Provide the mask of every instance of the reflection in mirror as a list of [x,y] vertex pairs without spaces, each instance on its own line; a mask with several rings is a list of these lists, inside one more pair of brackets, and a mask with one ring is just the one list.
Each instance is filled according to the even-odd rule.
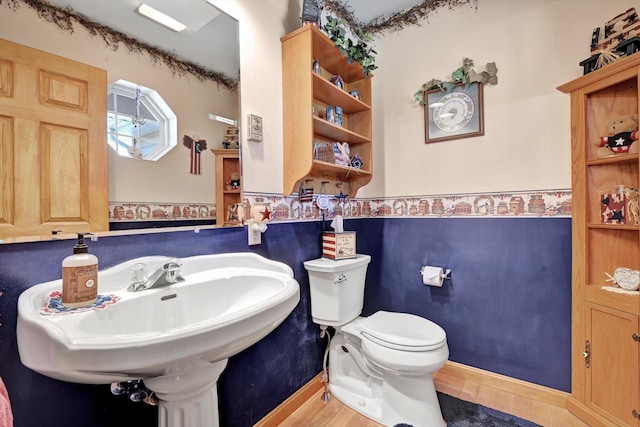
[[[132,11],[131,0],[49,0],[45,9],[26,0],[16,0],[17,7],[8,7],[6,2],[0,2],[0,37],[36,49],[106,70],[108,87],[121,79],[134,83],[141,90],[140,117],[146,120],[145,124],[112,132],[112,148],[108,148],[109,228],[113,230],[167,226],[215,224],[216,194],[228,190],[217,187],[215,157],[211,149],[223,149],[229,124],[210,119],[210,115],[228,118],[233,122],[240,118],[238,86],[239,68],[239,26],[237,20],[227,14],[201,10],[214,8],[209,0],[182,0],[178,2],[163,2],[170,8],[185,15],[186,30],[177,34]],[[132,158],[129,151],[146,155],[146,142],[156,132],[147,130],[155,120],[151,117],[153,112],[144,102],[144,88],[156,89],[178,118],[175,147],[156,160],[143,162]],[[182,142],[183,135],[207,141],[207,149],[200,154],[201,175],[190,174],[190,151]],[[135,96],[125,101],[125,110],[115,109],[127,118],[120,122],[113,113],[109,124],[111,128],[119,128],[137,115]],[[215,1],[223,6],[225,1]]]
[[121,156],[137,159],[156,161],[177,145],[177,119],[175,114],[155,90],[123,80],[119,80],[108,87],[107,141],[109,146]]

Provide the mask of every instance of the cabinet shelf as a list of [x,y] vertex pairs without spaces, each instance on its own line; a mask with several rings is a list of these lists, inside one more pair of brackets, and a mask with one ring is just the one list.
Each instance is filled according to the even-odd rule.
[[628,313],[636,315],[640,315],[640,296],[614,292],[603,289],[601,288],[609,284],[601,283],[603,284],[590,284],[586,286],[586,300],[592,303],[598,304],[609,307],[615,307],[619,310]]
[[593,223],[590,223],[586,226],[590,229],[616,230],[640,231],[640,225],[618,224]]
[[603,158],[597,159],[587,160],[586,164],[589,166],[593,166],[614,164],[630,162],[638,162],[639,156],[638,154],[628,154],[626,155],[620,155]]
[[[304,26],[281,38],[282,43],[286,43],[289,39],[298,37],[298,35],[311,32],[312,36],[310,47],[312,59],[317,59],[321,61],[321,66],[332,74],[341,76],[344,81],[351,82],[365,78],[362,66],[355,62],[350,64],[345,56],[343,56],[337,48],[334,42],[317,28],[313,26]],[[308,51],[310,45],[306,44],[305,48]],[[309,70],[311,66],[311,62],[309,62]]]
[[[283,185],[285,194],[298,192],[302,183],[314,186],[314,193],[321,189],[329,194],[344,194],[354,198],[359,188],[372,181],[372,106],[371,75],[368,79],[359,63],[349,64],[329,38],[314,26],[303,26],[282,38],[283,98],[283,164]],[[314,142],[347,142],[352,156],[358,155],[362,163],[362,169],[347,167],[314,159]],[[337,126],[324,119],[327,106],[342,107],[342,126]],[[344,84],[342,88],[328,81],[334,75],[340,76]],[[360,95],[360,100],[349,94],[356,89]],[[314,60],[319,66],[319,70],[313,71]]]
[[370,143],[371,140],[362,135],[351,131],[343,127],[337,126],[318,117],[313,117],[314,127],[314,133],[338,142],[359,143]]
[[313,160],[314,168],[320,176],[328,176],[332,175],[337,177],[341,177],[347,180],[350,174],[367,176],[371,176],[371,172],[361,169],[339,165],[321,161],[319,160]]
[[348,114],[353,113],[370,110],[371,107],[348,93],[344,90],[335,85],[320,75],[312,72],[313,86],[313,93],[314,97],[326,104],[333,105],[338,105],[342,107],[344,112]]

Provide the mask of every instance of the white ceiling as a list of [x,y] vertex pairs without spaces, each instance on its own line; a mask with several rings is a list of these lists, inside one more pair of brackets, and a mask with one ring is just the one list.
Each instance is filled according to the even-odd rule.
[[[239,62],[237,21],[226,14],[222,13],[205,25],[195,31],[192,27],[180,33],[168,29],[134,12],[143,0],[47,0],[52,3],[62,7],[70,6],[73,10],[97,22],[112,28],[148,44],[176,54],[180,58],[199,64],[211,70],[220,72],[234,79],[238,78]],[[407,9],[421,2],[421,0],[341,0],[360,22],[367,23],[380,16],[388,16],[393,13]],[[150,5],[174,17],[189,21],[191,17],[196,21],[195,26],[202,26],[201,16],[207,14],[207,9],[216,9],[205,0],[144,0]]]
[[[73,10],[99,23],[131,36],[152,46],[160,47],[164,50],[175,54],[179,57],[201,65],[211,70],[220,72],[234,79],[238,78],[239,65],[238,38],[238,28],[237,21],[224,13],[218,15],[203,27],[202,21],[197,19],[208,9],[219,11],[205,0],[145,0],[145,2],[168,14],[187,20],[186,11],[194,17],[195,26],[202,26],[196,30],[189,28],[179,33],[164,27],[135,12],[142,1],[138,0],[48,0],[49,2],[62,7],[70,6]],[[168,10],[160,9],[163,4]]]

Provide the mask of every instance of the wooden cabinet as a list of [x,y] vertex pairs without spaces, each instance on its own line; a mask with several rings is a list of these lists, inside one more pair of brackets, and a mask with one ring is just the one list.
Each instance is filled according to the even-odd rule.
[[608,123],[616,117],[639,113],[640,54],[635,54],[558,87],[563,92],[571,94],[572,194],[572,270],[572,395],[568,403],[569,410],[592,426],[639,426],[639,337],[640,295],[636,292],[613,292],[606,273],[611,274],[619,267],[640,270],[640,226],[630,213],[629,206],[625,206],[624,223],[609,222],[601,217],[607,196],[621,186],[634,189],[640,188],[639,154],[620,153],[603,156],[599,149],[600,136],[608,136]]
[[53,230],[59,230],[63,234],[93,231],[107,231],[109,226],[107,149],[106,134],[107,94],[106,71],[91,66],[0,39],[0,239],[6,242],[37,239],[51,239]]
[[[282,38],[284,142],[284,193],[289,194],[299,191],[301,183],[306,180],[312,180],[316,193],[322,188],[326,194],[337,194],[341,191],[353,198],[359,188],[367,184],[372,179],[372,142],[371,77],[366,78],[359,63],[349,64],[330,39],[314,26],[308,24]],[[351,157],[358,156],[362,162],[361,168],[336,164],[331,155],[335,142],[349,144]],[[327,106],[342,108],[342,125],[331,123],[326,114]],[[334,76],[339,76],[343,83],[342,88],[328,80]],[[318,61],[318,73],[313,70],[313,61]],[[357,91],[359,98],[352,96],[351,91]]]
[[638,332],[638,316],[598,304],[587,302],[586,307],[586,334],[589,348],[585,350],[589,359],[585,361],[585,365],[591,365],[586,368],[585,400],[588,407],[619,425],[638,426],[638,419],[634,417],[634,411],[638,406],[638,389],[639,385],[638,368],[638,343],[631,338]]
[[215,156],[216,184],[216,226],[232,226],[241,224],[242,202],[242,195],[240,178],[241,174],[238,149],[211,149]]

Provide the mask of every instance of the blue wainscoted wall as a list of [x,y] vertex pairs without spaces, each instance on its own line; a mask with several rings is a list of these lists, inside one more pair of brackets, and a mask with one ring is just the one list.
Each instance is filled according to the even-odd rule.
[[[380,309],[410,312],[432,319],[447,331],[451,360],[565,391],[570,391],[570,322],[571,284],[570,269],[570,218],[463,218],[393,219],[376,218],[347,220],[345,228],[357,231],[358,252],[372,254],[365,297],[365,316]],[[99,256],[101,269],[138,256],[161,254],[180,257],[200,254],[245,251],[250,250],[291,266],[301,287],[301,302],[288,319],[265,339],[231,359],[219,382],[220,415],[222,427],[250,427],[320,371],[324,345],[311,321],[308,282],[302,261],[320,256],[320,222],[270,224],[261,246],[248,248],[246,244],[246,229],[238,228],[101,238],[98,242],[89,242],[91,252]],[[60,278],[60,263],[71,251],[71,241],[0,245],[0,370],[0,375],[8,387],[17,427],[51,426],[97,427],[119,425],[155,427],[157,422],[156,408],[111,395],[108,386],[77,385],[47,378],[22,366],[18,355],[15,331],[18,295],[31,285]],[[453,269],[452,277],[441,289],[422,286],[419,270],[424,263]]]
[[[571,298],[571,218],[518,218],[469,218],[463,219],[439,218],[420,220],[407,218],[392,220],[369,219],[365,224],[367,230],[378,222],[382,239],[380,258],[369,272],[366,290],[364,316],[379,310],[402,311],[423,316],[441,325],[446,330],[451,360],[564,391],[570,392]],[[452,269],[451,280],[446,280],[442,288],[424,286],[419,272],[422,265],[433,265]]]

